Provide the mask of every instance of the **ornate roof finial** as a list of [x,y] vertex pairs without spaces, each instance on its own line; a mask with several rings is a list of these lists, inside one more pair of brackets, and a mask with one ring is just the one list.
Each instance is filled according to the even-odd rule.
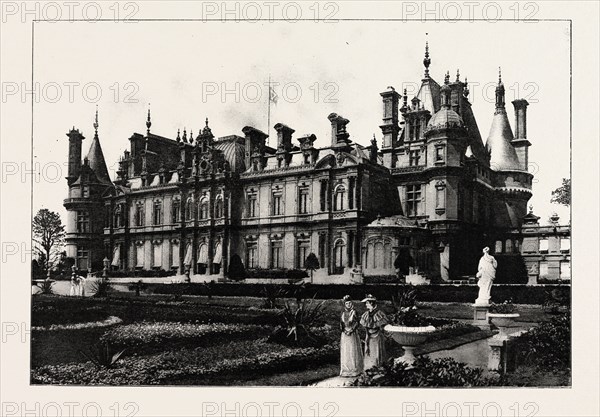
[[533,214],[533,206],[531,203],[529,206],[529,214]]
[[501,84],[502,84],[501,72],[501,68],[499,65],[499,78],[498,83]]
[[176,139],[178,143],[179,142],[181,141],[180,133],[180,129],[178,129],[177,131],[177,135]]
[[208,122],[209,124],[208,117],[206,117],[205,122],[205,126],[208,127]]
[[146,126],[147,126],[147,132],[149,135],[150,131],[150,128],[152,124],[151,121],[150,104],[149,102],[148,104],[148,110]]
[[469,92],[467,77],[465,77],[464,88],[463,93],[466,98],[467,96],[468,98],[470,90]]
[[211,135],[212,133],[210,127],[208,125],[208,117],[206,117],[205,122],[205,126],[202,132],[205,135]]
[[457,69],[456,78],[456,82],[459,82],[460,80],[460,76],[459,69]]
[[[425,70],[424,74],[425,78],[429,78],[429,67],[431,63],[429,52],[428,40],[426,40],[425,53],[425,57],[423,61],[424,67],[425,65]],[[426,37],[428,34],[429,33],[426,33]]]
[[188,143],[187,136],[187,132],[185,127],[184,127],[182,140],[184,141],[182,142]]
[[96,105],[95,118],[95,120],[93,126],[95,130],[95,136],[97,139],[98,135],[98,129],[99,125],[98,118],[98,105]]
[[450,76],[449,75],[449,71],[447,71],[445,75],[444,82],[444,84],[449,84],[449,80]]

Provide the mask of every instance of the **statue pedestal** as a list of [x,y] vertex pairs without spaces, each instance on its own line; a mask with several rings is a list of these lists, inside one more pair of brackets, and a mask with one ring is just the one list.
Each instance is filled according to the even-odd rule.
[[505,369],[506,349],[506,340],[500,338],[492,337],[488,343],[490,348],[489,352],[488,361],[488,370],[501,372]]
[[488,313],[490,308],[490,304],[473,304],[474,315],[473,324],[474,325],[479,327],[483,330],[490,330],[490,325],[488,317]]

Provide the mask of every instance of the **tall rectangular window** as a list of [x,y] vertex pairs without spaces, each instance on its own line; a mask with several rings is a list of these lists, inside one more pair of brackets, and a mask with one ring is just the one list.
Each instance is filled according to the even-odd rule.
[[539,278],[548,278],[548,262],[546,261],[540,261],[539,264]]
[[348,207],[350,210],[354,209],[354,202],[356,186],[356,178],[354,177],[350,177],[349,180],[349,184],[348,203]]
[[308,207],[309,189],[307,188],[301,188],[299,189],[298,202],[298,213],[300,214],[304,214],[308,213]]
[[560,279],[563,280],[570,280],[571,278],[570,263],[570,261],[561,261],[559,267],[560,265]]
[[89,213],[88,211],[80,210],[82,211],[77,211],[77,229],[78,233],[86,233],[90,232],[89,221]]
[[440,146],[439,146],[435,148],[435,162],[444,162],[444,148]]
[[328,210],[328,206],[327,202],[328,198],[328,180],[321,180],[320,185],[320,211],[326,211]]
[[144,218],[143,205],[140,203],[136,204],[135,219],[136,226],[143,226],[144,224]]
[[283,260],[282,245],[282,241],[271,241],[271,252],[270,267],[275,269],[279,269],[283,268]]
[[256,194],[248,194],[247,197],[247,217],[256,217],[257,215],[257,198]]
[[248,242],[247,244],[246,261],[246,267],[249,268],[257,268],[258,266],[258,246],[256,242]]
[[568,237],[561,237],[560,240],[560,251],[562,252],[566,252],[570,251],[570,238]]
[[162,265],[162,244],[155,244],[157,243],[153,244],[153,256],[152,263],[153,267],[161,267]]
[[171,256],[170,254],[171,262],[171,267],[179,267],[179,243],[177,243],[173,242],[172,244],[171,242]]
[[162,203],[159,201],[155,201],[153,204],[153,225],[160,225],[162,222]]
[[319,262],[322,268],[323,268],[325,264],[326,254],[326,234],[324,233],[320,233],[319,236],[319,240],[318,244],[319,248]]
[[310,242],[308,241],[298,241],[297,249],[296,264],[296,268],[300,269],[304,269],[305,267],[305,261],[310,251]]
[[411,150],[409,153],[409,165],[412,166],[417,166],[419,165],[420,155],[420,150]]
[[407,213],[408,216],[415,216],[420,213],[421,201],[421,185],[408,185],[406,189]]
[[540,238],[539,241],[539,251],[542,252],[548,252],[548,247],[549,247],[547,238]]
[[276,192],[272,194],[272,215],[281,215],[283,214],[282,195],[280,192]]
[[90,265],[89,262],[89,251],[85,249],[81,248],[77,248],[77,268],[80,270],[88,270]]
[[172,223],[177,223],[180,221],[181,211],[181,202],[178,200],[173,200],[172,203],[172,217],[171,219]]

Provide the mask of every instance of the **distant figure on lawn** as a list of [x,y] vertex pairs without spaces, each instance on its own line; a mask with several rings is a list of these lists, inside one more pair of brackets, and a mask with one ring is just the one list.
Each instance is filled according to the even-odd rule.
[[74,272],[73,272],[71,277],[70,286],[70,290],[69,295],[72,296],[73,296],[77,295],[78,289],[78,278],[76,273]]
[[491,289],[496,274],[497,262],[493,256],[489,255],[489,248],[485,247],[483,250],[483,255],[480,259],[476,276],[480,280],[478,281],[479,291],[478,298],[476,299],[475,304],[482,305],[489,305]]
[[365,303],[368,311],[363,314],[361,318],[360,323],[366,330],[365,350],[364,359],[364,370],[366,370],[381,365],[386,361],[387,357],[385,346],[385,339],[383,327],[389,323],[387,317],[383,312],[378,309],[376,299],[373,295],[369,294],[361,301]]
[[363,368],[363,357],[360,339],[358,334],[359,318],[350,296],[346,295],[342,300],[344,304],[344,309],[341,316],[340,325],[341,329],[340,354],[340,363],[341,367],[340,376],[345,377],[355,377],[361,375]]

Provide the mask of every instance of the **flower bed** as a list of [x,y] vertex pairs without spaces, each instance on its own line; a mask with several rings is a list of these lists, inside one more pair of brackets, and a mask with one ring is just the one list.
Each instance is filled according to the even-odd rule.
[[[61,303],[51,304],[43,302],[38,302],[37,299],[32,306],[32,314],[31,323],[33,327],[42,328],[59,325],[69,325],[92,322],[102,321],[108,319],[109,315],[106,311],[99,307],[95,306],[85,305],[81,303]],[[53,296],[52,298],[61,299]]]
[[226,340],[251,335],[254,339],[271,331],[271,327],[258,325],[228,324],[217,323],[211,324],[193,324],[165,322],[142,322],[117,327],[110,330],[101,337],[102,342],[110,343],[113,347],[124,348],[153,347],[163,348],[167,345],[172,349],[178,346],[192,344],[196,345],[205,343],[210,340]]
[[339,354],[337,347],[328,345],[320,348],[304,348],[292,349],[277,345],[266,344],[264,339],[252,342],[237,342],[205,349],[200,352],[193,350],[187,350],[168,352],[146,357],[131,357],[123,359],[114,369],[97,369],[91,362],[66,364],[58,366],[45,366],[33,369],[31,379],[33,384],[82,385],[141,385],[174,384],[183,381],[199,384],[210,384],[210,377],[217,377],[249,375],[254,377],[277,372],[282,370],[305,369],[312,366],[318,366],[335,360]]
[[30,330],[37,331],[44,331],[67,330],[76,330],[94,328],[107,327],[118,324],[122,323],[122,321],[119,317],[111,316],[106,319],[107,320],[99,321],[82,323],[70,324],[59,325],[55,324],[48,326],[33,326]]

